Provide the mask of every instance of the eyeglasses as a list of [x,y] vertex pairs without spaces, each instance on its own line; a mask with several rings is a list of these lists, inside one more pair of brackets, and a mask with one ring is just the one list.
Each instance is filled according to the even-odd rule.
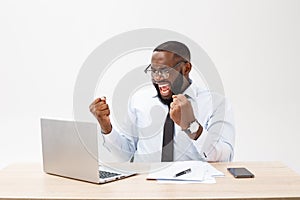
[[[157,69],[156,70],[155,65],[151,64],[148,66],[147,67],[144,71],[146,74],[151,74],[151,77],[154,79],[160,76],[161,77],[164,79],[167,79],[169,77],[170,71],[171,70],[179,66],[180,66],[180,64],[184,62],[185,63],[188,61],[179,61],[178,63],[171,67],[164,65],[162,65],[164,66],[159,68],[161,69]],[[160,66],[162,66],[161,64]]]

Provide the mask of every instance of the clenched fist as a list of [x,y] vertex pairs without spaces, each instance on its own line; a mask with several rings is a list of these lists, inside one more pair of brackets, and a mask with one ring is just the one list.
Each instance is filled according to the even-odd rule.
[[195,118],[192,106],[190,102],[184,95],[180,94],[176,95],[172,95],[173,101],[170,105],[170,116],[173,121],[183,129],[187,129],[189,127],[190,123],[194,121],[195,119]]
[[99,123],[100,124],[101,130],[103,133],[108,134],[111,132],[112,128],[109,115],[110,115],[110,110],[108,104],[106,103],[106,99],[105,97],[101,97],[94,100],[94,101],[89,107],[91,113],[95,116]]
[[[172,120],[184,130],[186,130],[189,126],[191,122],[195,121],[195,118],[193,110],[191,103],[184,95],[180,94],[176,95],[172,95],[173,101],[170,105],[170,116]],[[200,124],[198,131],[197,129],[197,132],[190,134],[188,134],[189,137],[194,140],[197,140],[201,134],[203,130],[203,128]]]

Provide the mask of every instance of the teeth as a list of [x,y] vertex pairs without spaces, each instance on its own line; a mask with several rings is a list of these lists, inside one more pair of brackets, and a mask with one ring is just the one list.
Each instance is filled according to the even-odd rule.
[[167,82],[166,84],[158,85],[160,87],[165,87],[169,85]]
[[169,85],[168,83],[164,84],[160,84],[159,87],[165,87]]

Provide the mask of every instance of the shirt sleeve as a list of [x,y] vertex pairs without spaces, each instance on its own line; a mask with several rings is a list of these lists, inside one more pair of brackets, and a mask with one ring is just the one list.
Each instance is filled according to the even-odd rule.
[[125,162],[130,161],[132,157],[134,152],[133,149],[134,148],[132,144],[133,143],[131,139],[126,137],[121,133],[114,128],[113,128],[110,134],[101,134],[103,138],[103,145],[114,157],[116,162]]
[[128,111],[127,116],[126,116],[121,128],[118,129],[113,121],[112,122],[112,127],[113,125],[112,131],[108,134],[102,134],[104,143],[103,144],[107,149],[115,155],[119,155],[118,156],[120,159],[117,161],[130,161],[135,153],[137,141],[138,139],[137,134],[136,127],[134,124],[136,117],[135,113],[134,112],[134,108],[133,110],[129,104]]
[[218,97],[212,97],[215,98],[212,102],[213,102],[212,111],[211,115],[207,118],[206,124],[201,124],[203,127],[203,132],[197,140],[193,140],[193,143],[198,152],[206,157],[207,161],[232,161],[234,154],[234,146],[235,136],[234,121],[233,116],[232,109],[227,99]]

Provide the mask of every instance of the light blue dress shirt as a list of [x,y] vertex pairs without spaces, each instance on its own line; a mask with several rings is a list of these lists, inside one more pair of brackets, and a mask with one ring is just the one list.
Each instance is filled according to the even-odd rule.
[[[222,161],[232,161],[234,153],[235,131],[232,109],[228,101],[224,96],[213,93],[206,89],[201,89],[194,82],[182,93],[187,96],[192,105],[195,117],[203,127],[203,132],[197,140],[190,139],[186,133],[175,123],[174,144],[174,161],[193,160]],[[164,123],[168,112],[168,106],[161,103],[153,86],[149,88],[137,91],[132,95],[128,105],[128,114],[123,124],[118,126],[112,121],[113,128],[111,133],[106,135],[102,134],[106,148],[111,149],[118,153],[123,162],[133,159],[134,162],[161,162],[161,155]]]

